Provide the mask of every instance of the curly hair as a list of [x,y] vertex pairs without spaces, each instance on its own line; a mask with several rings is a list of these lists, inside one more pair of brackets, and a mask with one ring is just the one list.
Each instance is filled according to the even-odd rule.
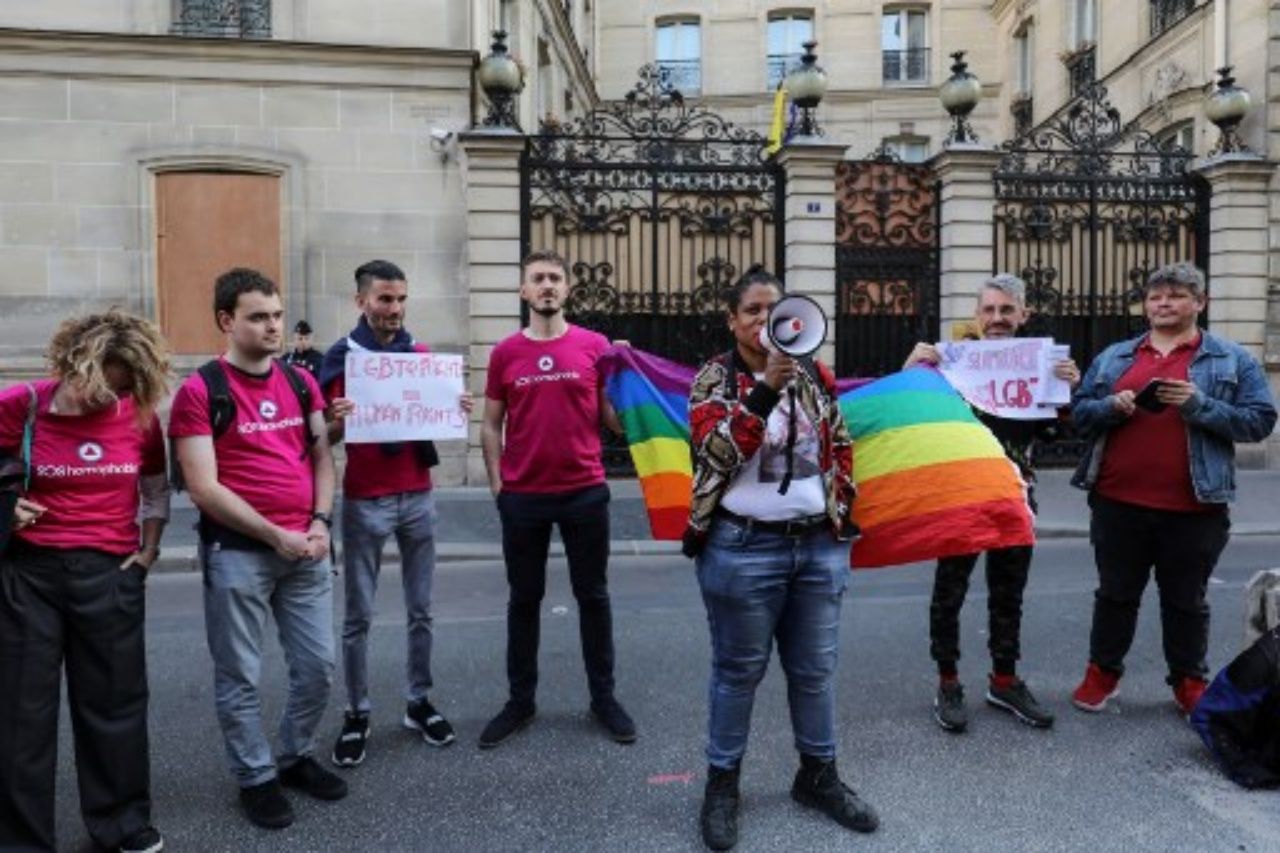
[[107,380],[104,368],[115,364],[128,371],[132,380],[131,395],[136,404],[140,423],[146,423],[168,392],[170,373],[169,348],[156,326],[148,321],[113,308],[107,312],[63,321],[50,343],[46,356],[51,372],[57,379],[77,385],[92,406],[101,407],[119,401]]

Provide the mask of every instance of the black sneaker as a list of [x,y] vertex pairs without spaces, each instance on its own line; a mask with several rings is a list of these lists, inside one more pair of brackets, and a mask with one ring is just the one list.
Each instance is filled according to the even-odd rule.
[[479,738],[479,748],[484,749],[494,748],[527,726],[533,721],[535,714],[535,708],[531,705],[518,705],[509,701],[500,712],[486,725]]
[[257,826],[272,829],[282,829],[292,824],[294,820],[294,813],[277,780],[273,779],[258,785],[242,788],[239,793],[240,802],[249,820]]
[[434,746],[445,746],[455,741],[455,732],[451,725],[434,707],[426,698],[407,705],[403,723],[406,728],[419,731],[426,742]]
[[119,853],[158,853],[163,850],[164,846],[163,838],[155,828],[149,826],[131,835],[119,846]]
[[605,700],[593,701],[591,705],[591,712],[600,724],[607,730],[614,741],[625,744],[633,743],[637,738],[637,733],[634,721],[616,699],[611,697]]
[[335,765],[342,767],[354,767],[362,763],[366,755],[366,746],[370,731],[369,718],[368,714],[346,712],[341,733],[333,748],[332,760]]
[[279,772],[279,782],[286,786],[296,788],[317,799],[333,801],[343,799],[348,793],[347,783],[341,778],[325,769],[311,757],[307,756]]
[[738,840],[738,813],[740,801],[739,782],[739,767],[725,769],[709,766],[707,780],[700,818],[702,837],[707,847],[713,850],[728,850],[735,846]]
[[963,685],[956,681],[944,681],[940,683],[935,697],[933,713],[938,725],[946,731],[954,733],[962,733],[967,729],[968,715],[964,697]]
[[1037,728],[1052,728],[1055,718],[1053,714],[1043,709],[1021,679],[1015,678],[1010,686],[1003,688],[996,687],[994,683],[989,682],[985,700],[990,704],[1012,713],[1022,722]]
[[820,810],[841,825],[862,833],[874,832],[878,828],[879,822],[876,811],[839,778],[834,760],[824,761],[808,756],[802,756],[801,768],[797,773],[791,792],[792,798],[802,805]]

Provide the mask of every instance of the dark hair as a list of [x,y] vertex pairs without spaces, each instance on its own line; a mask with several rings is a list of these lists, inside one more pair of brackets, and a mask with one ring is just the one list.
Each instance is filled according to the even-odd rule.
[[407,277],[401,268],[391,262],[383,260],[373,260],[359,266],[353,274],[358,292],[363,292],[372,284],[373,280],[398,281],[407,281]]
[[767,285],[776,288],[780,293],[784,290],[781,280],[765,268],[763,264],[757,263],[751,265],[746,271],[729,289],[726,294],[727,308],[730,313],[736,313],[746,292],[754,285]]
[[313,330],[309,323],[304,318],[295,324],[294,331],[295,333],[303,335],[309,335],[313,334]]
[[234,314],[240,294],[257,292],[267,296],[279,295],[279,291],[276,284],[270,279],[258,271],[243,267],[236,267],[224,273],[216,279],[214,291],[214,302],[215,322],[219,313]]
[[549,249],[533,250],[523,258],[520,265],[522,281],[527,268],[533,263],[542,262],[558,265],[562,270],[567,281],[570,275],[568,261],[556,251]]

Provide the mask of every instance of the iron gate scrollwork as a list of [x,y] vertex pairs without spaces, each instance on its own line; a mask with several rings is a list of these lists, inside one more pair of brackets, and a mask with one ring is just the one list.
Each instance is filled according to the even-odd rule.
[[837,306],[836,328],[837,370],[839,375],[877,376],[897,371],[917,341],[937,341],[939,329],[939,196],[933,170],[922,164],[904,163],[884,147],[865,160],[842,162],[836,169],[836,244]]
[[[571,274],[566,316],[573,322],[679,362],[695,364],[732,345],[725,319],[725,292],[751,264],[761,263],[777,273],[783,269],[783,175],[766,152],[767,139],[686,101],[662,66],[642,66],[637,84],[626,96],[562,125],[546,126],[528,139],[521,163],[521,237],[523,250],[554,249],[569,260]],[[615,444],[606,450],[606,467],[616,473],[630,470],[624,449]]]
[[[1161,145],[1149,132],[1124,123],[1101,85],[1091,85],[1060,116],[1006,144],[995,174],[994,270],[1012,272],[1026,281],[1030,319],[1023,334],[1052,337],[1070,345],[1073,358],[1084,368],[1106,346],[1145,329],[1141,288],[1151,270],[1168,263],[1188,259],[1207,270],[1208,245],[1207,184],[1188,170],[1193,154],[1174,145]],[[1043,461],[1068,461],[1079,449],[1069,443],[1058,443]]]

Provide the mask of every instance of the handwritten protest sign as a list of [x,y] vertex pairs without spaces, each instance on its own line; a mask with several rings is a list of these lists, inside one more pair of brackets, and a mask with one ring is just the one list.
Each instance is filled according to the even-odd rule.
[[1060,351],[1050,338],[1017,338],[993,340],[946,342],[937,344],[941,372],[972,406],[998,417],[1021,420],[1045,419],[1056,417],[1055,405],[1045,395],[1045,388],[1052,373],[1052,363]]
[[464,368],[462,356],[449,354],[352,351],[347,354],[345,378],[346,396],[355,402],[355,410],[345,421],[345,441],[349,444],[425,440],[466,439],[468,418],[458,404],[464,389]]

